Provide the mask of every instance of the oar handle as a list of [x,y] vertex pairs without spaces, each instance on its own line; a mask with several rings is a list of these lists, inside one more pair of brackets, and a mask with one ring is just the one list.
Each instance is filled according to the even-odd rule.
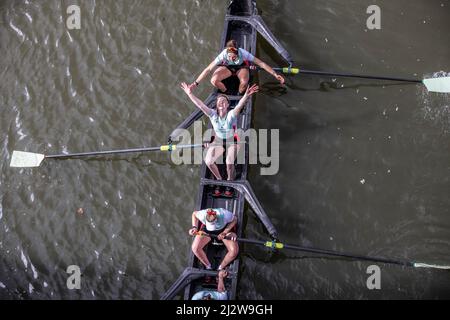
[[[291,245],[278,242],[274,241],[263,241],[240,238],[236,238],[236,241],[246,243],[261,245],[274,249],[287,249],[305,252],[317,254],[322,254],[353,259],[376,262],[386,263],[407,266],[413,267],[416,265],[412,262],[395,260],[383,258],[358,255],[347,253],[342,253],[334,251]],[[210,234],[203,232],[199,232],[198,235],[214,238],[218,238],[218,236]],[[228,235],[225,239],[232,240]]]

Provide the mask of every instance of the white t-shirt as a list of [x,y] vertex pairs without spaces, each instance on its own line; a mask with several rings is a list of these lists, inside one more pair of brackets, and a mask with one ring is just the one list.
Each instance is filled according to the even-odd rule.
[[233,130],[233,126],[237,127],[237,118],[235,114],[234,110],[229,110],[224,118],[221,118],[218,114],[216,110],[211,110],[210,116],[208,116],[210,120],[214,130],[217,136],[221,139],[228,139],[232,137],[234,133]]
[[244,49],[240,48],[238,48],[238,57],[239,58],[234,61],[228,59],[228,56],[227,49],[224,49],[215,59],[216,66],[217,65],[224,65],[226,66],[241,65],[246,61],[250,62],[251,63],[254,61],[255,57],[249,52]]
[[234,217],[234,213],[222,208],[217,208],[219,209],[212,209],[217,212],[217,218],[214,222],[210,222],[206,220],[207,212],[208,209],[200,210],[201,211],[196,211],[195,215],[199,221],[200,220],[206,227],[207,231],[215,231],[224,229],[226,225],[232,221]]

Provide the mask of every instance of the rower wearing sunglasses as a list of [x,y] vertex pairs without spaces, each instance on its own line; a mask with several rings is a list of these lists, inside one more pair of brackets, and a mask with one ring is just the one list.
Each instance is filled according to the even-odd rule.
[[249,52],[242,48],[238,48],[236,40],[231,40],[226,43],[226,48],[207,66],[193,83],[189,85],[191,89],[196,88],[204,78],[217,67],[211,79],[211,83],[223,93],[224,93],[228,90],[222,81],[227,78],[234,75],[238,77],[240,83],[239,86],[239,93],[243,94],[248,86],[249,78],[249,68],[241,68],[244,66],[250,67],[253,63],[266,71],[276,78],[282,84],[284,84],[284,78],[278,74],[268,65],[259,59],[255,57]]

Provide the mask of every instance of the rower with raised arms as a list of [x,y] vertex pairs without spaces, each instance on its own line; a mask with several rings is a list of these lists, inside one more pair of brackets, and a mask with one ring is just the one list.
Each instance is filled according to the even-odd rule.
[[[188,86],[192,89],[197,87],[204,78],[217,67],[213,74],[211,81],[212,85],[224,93],[228,90],[222,81],[225,79],[235,75],[239,80],[239,94],[243,94],[248,85],[249,79],[249,72],[248,67],[254,64],[268,72],[270,74],[283,84],[285,80],[282,76],[278,74],[268,65],[266,63],[255,57],[249,52],[242,48],[239,48],[236,40],[229,40],[226,45],[225,49],[207,66],[193,83]],[[248,68],[241,68],[245,66]]]
[[[235,128],[237,127],[237,120],[238,116],[246,104],[248,98],[259,90],[257,84],[247,88],[244,95],[234,109],[229,110],[230,103],[226,95],[218,95],[216,109],[211,109],[192,93],[192,87],[182,82],[181,87],[191,100],[210,120],[214,130],[214,136],[219,138],[215,140],[222,140],[222,145],[216,143],[209,146],[204,160],[206,164],[217,180],[223,180],[216,162],[223,154],[226,149],[226,158],[227,180],[234,180],[235,170],[234,163],[241,146],[237,143],[241,140]],[[224,195],[228,197],[232,197],[233,193],[232,188],[226,187]],[[220,187],[216,186],[214,193],[215,197],[221,195]]]

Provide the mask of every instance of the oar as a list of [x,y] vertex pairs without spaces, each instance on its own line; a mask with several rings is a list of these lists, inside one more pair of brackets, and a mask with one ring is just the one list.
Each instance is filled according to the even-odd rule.
[[[205,146],[205,144],[201,144],[179,145],[172,145],[172,144],[155,147],[147,147],[141,148],[127,149],[104,151],[87,152],[67,154],[47,155],[35,153],[19,151],[13,151],[12,158],[11,157],[10,167],[39,167],[44,159],[62,159],[74,157],[94,156],[101,155],[119,154],[126,153],[148,152],[155,151],[173,151],[179,149],[196,148]],[[236,142],[239,144],[242,144],[246,142]],[[208,145],[212,145],[211,143]]]
[[[449,76],[433,78],[426,78],[421,80],[417,79],[412,79],[393,77],[363,75],[343,73],[321,71],[305,70],[299,68],[285,67],[281,68],[275,67],[273,70],[282,72],[286,74],[304,74],[319,75],[340,77],[369,79],[382,80],[395,81],[411,83],[420,83],[425,85],[428,91],[433,92],[446,93],[450,93],[450,78]],[[251,66],[250,69],[260,69],[259,67]]]
[[[321,249],[313,248],[291,245],[273,241],[263,241],[247,239],[237,237],[236,241],[244,243],[248,243],[258,245],[260,245],[274,249],[287,249],[305,252],[335,256],[367,261],[378,262],[389,264],[393,264],[417,268],[432,268],[448,270],[450,269],[450,266],[429,264],[423,263],[406,261],[396,260],[378,257],[365,256],[348,253],[339,252]],[[198,232],[197,234],[202,236],[206,236],[212,238],[217,238],[217,235],[208,234],[203,232]],[[230,237],[224,237],[229,240],[233,239]]]

